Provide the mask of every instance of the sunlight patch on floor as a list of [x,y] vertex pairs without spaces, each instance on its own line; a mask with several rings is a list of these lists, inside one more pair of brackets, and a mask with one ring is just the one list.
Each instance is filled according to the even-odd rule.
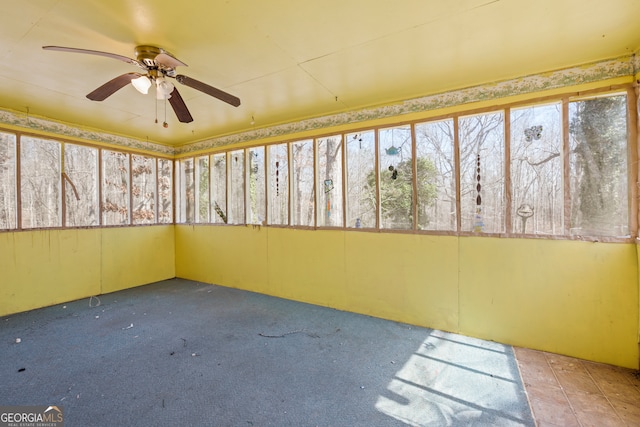
[[376,408],[381,412],[412,426],[453,426],[457,425],[530,426],[534,425],[511,347],[504,345],[434,330],[420,345],[387,386],[386,391],[377,399]]

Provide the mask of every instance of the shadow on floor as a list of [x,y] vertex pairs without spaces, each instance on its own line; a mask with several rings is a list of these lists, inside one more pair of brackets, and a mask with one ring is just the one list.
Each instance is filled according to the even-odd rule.
[[56,405],[63,408],[67,426],[162,425],[237,426],[534,426],[511,347],[428,329],[233,289],[176,279],[0,318],[0,405]]

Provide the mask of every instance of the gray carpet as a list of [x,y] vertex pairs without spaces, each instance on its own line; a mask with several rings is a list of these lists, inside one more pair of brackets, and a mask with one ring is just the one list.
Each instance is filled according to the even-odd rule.
[[510,346],[228,288],[175,279],[132,289],[0,318],[0,405],[56,405],[64,409],[65,427],[114,426],[489,426],[535,426]]

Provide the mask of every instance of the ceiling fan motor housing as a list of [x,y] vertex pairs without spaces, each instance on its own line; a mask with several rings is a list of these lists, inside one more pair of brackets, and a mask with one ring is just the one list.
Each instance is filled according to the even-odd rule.
[[135,55],[137,60],[143,62],[146,66],[151,67],[156,67],[157,65],[155,59],[160,53],[165,53],[163,50],[157,47],[148,45],[140,45],[135,48]]

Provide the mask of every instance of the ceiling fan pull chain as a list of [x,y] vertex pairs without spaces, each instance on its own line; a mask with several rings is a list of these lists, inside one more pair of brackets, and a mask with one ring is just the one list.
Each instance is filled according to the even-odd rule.
[[166,109],[167,101],[165,97],[164,104],[164,119],[163,126],[164,128],[168,128],[168,124],[166,120]]

